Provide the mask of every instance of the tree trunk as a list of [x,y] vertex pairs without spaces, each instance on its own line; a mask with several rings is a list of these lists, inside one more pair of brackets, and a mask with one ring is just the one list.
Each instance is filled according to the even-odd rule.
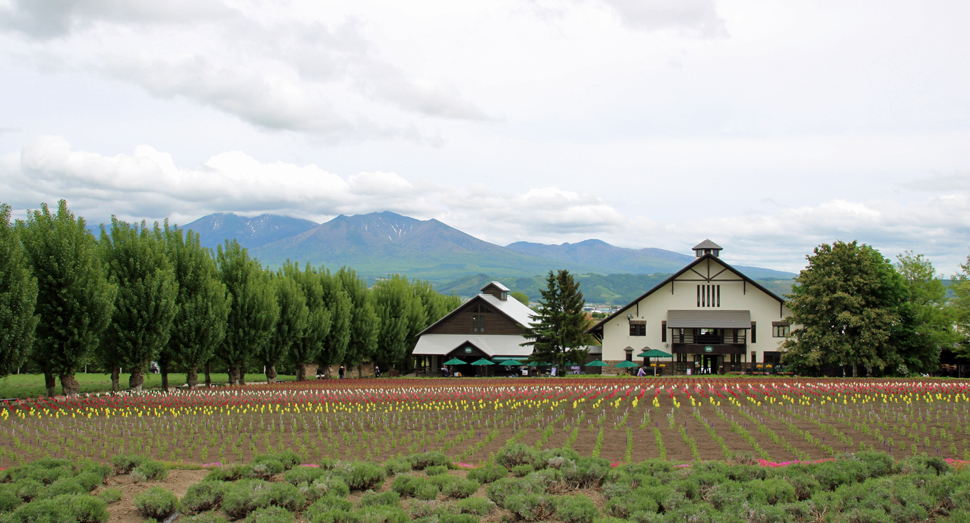
[[78,394],[80,389],[79,382],[75,379],[74,372],[62,374],[61,373],[60,378],[63,394],[67,396],[73,396]]
[[240,367],[238,368],[237,369],[237,377],[238,383],[241,387],[246,385],[245,376],[246,372],[246,368],[244,367]]
[[296,365],[296,381],[303,381],[307,379],[307,368],[306,364],[300,364]]
[[362,365],[357,365],[358,378],[362,378]]
[[277,372],[274,365],[267,367],[266,371],[267,383],[277,383]]
[[141,391],[144,381],[144,372],[142,368],[136,366],[132,368],[132,371],[129,378],[129,390],[134,391]]
[[227,372],[229,385],[232,386],[238,385],[238,368],[234,367],[229,367]]
[[212,386],[211,375],[211,362],[207,362],[205,365],[205,384],[206,388],[210,388]]
[[857,363],[853,363],[852,367],[853,371],[853,377],[856,378],[858,377],[858,365]]
[[111,374],[111,378],[112,384],[111,388],[112,392],[120,392],[120,379],[121,367],[112,367]]
[[195,390],[198,386],[198,373],[197,366],[193,365],[188,368],[187,373],[187,385],[190,390]]
[[159,361],[159,372],[161,375],[162,388],[166,393],[169,392],[169,383],[168,381],[169,365],[167,361],[161,360],[163,361]]
[[56,393],[55,391],[56,383],[55,377],[52,371],[48,369],[44,369],[45,380],[45,384],[47,391],[47,397],[54,397]]

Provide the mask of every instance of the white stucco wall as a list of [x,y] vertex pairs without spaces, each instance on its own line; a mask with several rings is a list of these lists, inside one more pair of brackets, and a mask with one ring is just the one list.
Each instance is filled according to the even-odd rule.
[[[623,311],[603,326],[603,360],[610,361],[624,360],[626,356],[625,347],[634,347],[634,357],[646,346],[670,353],[670,340],[662,342],[662,322],[667,321],[667,310],[749,310],[752,321],[757,323],[757,342],[751,343],[749,329],[746,360],[750,362],[750,351],[756,351],[760,362],[765,351],[778,351],[784,338],[772,338],[772,322],[782,320],[790,315],[789,310],[772,297],[750,283],[745,286],[744,281],[728,281],[741,279],[734,272],[725,271],[715,275],[725,267],[715,260],[707,260],[695,268],[701,275],[688,271]],[[699,285],[720,285],[720,307],[697,307],[697,286]],[[646,320],[646,336],[631,336],[627,314],[632,314],[634,320]],[[712,281],[696,281],[709,274],[713,276]]]

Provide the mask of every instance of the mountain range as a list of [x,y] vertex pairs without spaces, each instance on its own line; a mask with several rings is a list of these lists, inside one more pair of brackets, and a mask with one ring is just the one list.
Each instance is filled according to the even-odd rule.
[[[579,278],[588,301],[596,303],[625,303],[686,265],[693,256],[655,248],[633,249],[617,247],[596,239],[558,245],[517,242],[504,247],[481,240],[436,220],[419,220],[390,212],[351,216],[342,215],[322,224],[291,217],[267,214],[246,219],[230,212],[209,215],[183,226],[198,233],[203,246],[214,248],[228,239],[235,239],[266,266],[278,267],[288,260],[336,269],[346,265],[371,281],[394,272],[431,281],[439,291],[471,296],[488,280],[501,280],[514,290],[520,290],[533,298],[539,298],[538,288],[544,287],[543,277],[551,270],[568,269]],[[741,271],[771,288],[778,280],[780,292],[788,292],[794,274],[752,267],[736,267]]]

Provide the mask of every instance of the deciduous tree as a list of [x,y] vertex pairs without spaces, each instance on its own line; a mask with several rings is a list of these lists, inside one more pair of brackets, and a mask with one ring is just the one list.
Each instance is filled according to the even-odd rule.
[[253,357],[262,351],[274,331],[276,322],[279,316],[279,309],[273,288],[269,281],[268,274],[263,271],[259,263],[249,257],[247,250],[243,248],[235,240],[228,240],[217,248],[217,262],[219,269],[220,280],[224,283],[232,299],[227,321],[226,334],[217,354],[228,365],[229,381],[232,385],[244,384],[246,369]]
[[[177,302],[178,308],[174,319],[167,352],[172,360],[181,363],[187,370],[186,382],[191,390],[198,387],[198,369],[211,360],[224,338],[231,300],[226,287],[220,280],[216,263],[211,251],[201,246],[198,234],[175,227],[169,227],[166,222],[164,234],[167,255],[172,265],[178,288]],[[168,365],[160,365],[164,380]]]
[[52,214],[46,204],[31,213],[26,222],[18,222],[18,231],[27,255],[28,262],[38,283],[37,313],[41,316],[31,357],[44,372],[48,396],[54,395],[54,374],[59,375],[63,392],[69,395],[79,393],[79,384],[73,375],[88,360],[99,344],[100,337],[111,321],[116,288],[107,281],[97,250],[97,241],[87,229],[83,218],[77,218],[69,211],[65,200],[60,200],[56,214]]
[[33,343],[35,332],[39,317],[35,312],[38,291],[37,280],[30,273],[23,247],[16,231],[10,222],[11,208],[5,204],[0,204],[0,377],[6,376],[19,368],[26,359]]
[[427,314],[421,300],[405,277],[398,275],[394,275],[377,282],[372,290],[375,311],[380,319],[375,360],[393,369],[403,364],[411,345],[411,337],[426,320]]
[[330,326],[322,340],[322,347],[316,358],[318,365],[325,367],[343,362],[348,352],[352,337],[351,326],[353,319],[353,304],[349,295],[345,290],[342,280],[325,269],[320,269],[318,276],[321,286],[323,303],[330,320]]
[[308,310],[307,324],[301,336],[295,338],[290,348],[288,359],[290,363],[296,370],[296,378],[301,381],[307,379],[307,365],[315,361],[322,350],[324,342],[331,329],[331,313],[325,301],[321,275],[307,263],[305,270],[301,271],[299,265],[287,261],[282,268],[282,272],[296,283],[305,297]]
[[309,311],[306,300],[300,287],[295,280],[290,278],[281,270],[272,278],[272,282],[279,311],[274,330],[269,340],[258,354],[260,362],[264,365],[268,383],[275,383],[277,376],[276,366],[288,356],[291,347],[295,341],[303,337],[308,323]]
[[551,270],[546,278],[547,288],[540,291],[542,296],[538,303],[533,323],[526,331],[524,335],[530,341],[522,345],[533,347],[532,360],[537,361],[551,362],[561,369],[566,361],[579,363],[586,352],[586,346],[593,341],[586,332],[588,320],[583,309],[585,302],[578,284],[567,270],[560,270],[555,273]]
[[144,221],[139,228],[113,217],[110,232],[102,224],[100,241],[101,259],[106,268],[109,282],[117,288],[111,322],[102,338],[100,356],[113,367],[119,366],[130,370],[129,389],[141,390],[149,363],[156,360],[169,340],[177,307],[178,286],[169,260],[158,224],[151,230]]
[[373,360],[376,349],[380,320],[375,311],[371,295],[364,280],[359,277],[353,269],[342,267],[337,273],[337,277],[340,281],[342,288],[349,298],[352,304],[350,324],[350,338],[344,360],[348,365],[357,367],[358,372],[358,378],[361,374],[361,365],[365,362]]
[[939,366],[939,358],[943,349],[951,347],[959,339],[954,328],[955,318],[953,313],[954,309],[949,307],[944,284],[937,276],[931,262],[922,255],[907,251],[897,257],[896,270],[904,278],[908,291],[908,301],[900,312],[903,317],[903,327],[907,335],[907,342],[900,346],[900,356],[909,371],[923,373],[935,371]]
[[864,244],[836,242],[831,245],[823,244],[815,248],[812,255],[807,256],[809,266],[800,272],[787,304],[792,313],[791,320],[796,327],[784,344],[783,362],[800,373],[825,366],[851,365],[853,376],[858,376],[860,367],[879,372],[895,372],[902,361],[898,353],[904,325],[899,308],[909,299],[905,280],[876,249]]

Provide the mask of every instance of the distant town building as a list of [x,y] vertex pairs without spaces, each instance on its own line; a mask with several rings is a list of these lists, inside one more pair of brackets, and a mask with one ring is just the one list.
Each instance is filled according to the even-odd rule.
[[696,258],[684,268],[627,305],[617,310],[588,331],[602,341],[602,356],[604,361],[614,364],[624,360],[642,362],[636,355],[655,349],[672,354],[672,358],[650,360],[673,367],[667,372],[719,372],[757,370],[777,367],[780,360],[780,345],[788,334],[790,313],[784,300],[720,259],[721,247],[708,239],[693,248]]

